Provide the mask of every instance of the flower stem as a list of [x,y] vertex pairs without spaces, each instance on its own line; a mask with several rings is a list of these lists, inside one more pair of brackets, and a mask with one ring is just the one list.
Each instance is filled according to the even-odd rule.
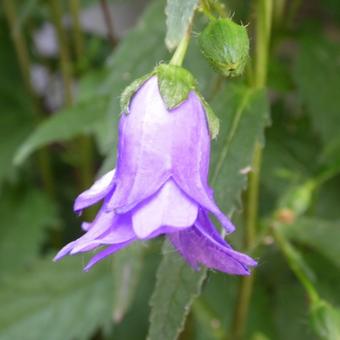
[[[15,3],[13,0],[3,0],[4,11],[9,27],[14,45],[25,87],[33,102],[33,108],[36,114],[36,125],[43,119],[43,113],[40,107],[38,98],[32,86],[30,74],[31,69],[29,53],[25,40],[20,28],[17,24],[18,20],[17,19]],[[49,154],[46,148],[40,150],[37,155],[39,167],[44,188],[51,198],[55,196],[55,188],[53,175],[50,160]]]
[[84,39],[81,28],[80,17],[79,13],[80,11],[80,0],[70,0],[69,2],[70,10],[72,21],[73,39],[75,46],[75,50],[77,58],[78,63],[83,59],[84,55]]
[[60,65],[64,83],[64,87],[65,101],[67,106],[71,106],[73,102],[72,79],[72,72],[70,58],[69,50],[68,50],[66,38],[62,22],[62,11],[59,0],[49,0],[49,4],[54,23],[57,33],[60,57]]
[[[256,34],[255,59],[253,85],[254,89],[263,89],[266,84],[267,77],[268,61],[272,14],[272,0],[257,0],[255,6],[256,18],[256,22],[255,26]],[[255,148],[253,161],[252,172],[249,177],[249,185],[247,194],[246,217],[244,244],[244,248],[250,249],[256,241],[256,228],[258,216],[259,185],[262,153],[261,144],[257,142]],[[232,339],[242,339],[245,332],[250,302],[254,280],[254,272],[251,276],[242,278],[240,283],[232,327]]]
[[274,238],[280,250],[286,259],[292,271],[298,279],[305,289],[311,302],[316,303],[319,299],[318,294],[308,274],[304,268],[304,264],[302,259],[299,253],[298,253],[280,230],[283,226],[278,224],[274,224],[272,229]]
[[192,25],[189,25],[188,29],[187,30],[179,44],[176,49],[170,61],[170,64],[175,65],[181,66],[182,64],[187,51],[191,36]]

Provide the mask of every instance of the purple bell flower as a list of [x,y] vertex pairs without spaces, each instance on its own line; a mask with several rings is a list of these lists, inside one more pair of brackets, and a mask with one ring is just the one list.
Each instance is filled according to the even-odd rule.
[[107,173],[76,199],[74,209],[77,213],[103,199],[103,205],[92,223],[83,223],[82,227],[86,234],[65,246],[55,257],[55,261],[68,254],[74,254],[91,251],[99,247],[105,247],[93,257],[84,269],[89,270],[95,263],[138,240],[144,240],[165,234],[176,249],[193,268],[198,269],[200,264],[230,274],[249,275],[249,266],[255,266],[256,262],[245,254],[234,251],[219,234],[209,219],[208,213],[214,214],[228,234],[234,230],[234,226],[218,207],[214,201],[212,189],[208,186],[208,173],[210,153],[210,137],[205,110],[200,98],[193,90],[181,104],[170,110],[168,110],[160,93],[157,76],[151,76],[134,94],[129,105],[129,114],[123,114],[120,119],[118,152],[116,169]]

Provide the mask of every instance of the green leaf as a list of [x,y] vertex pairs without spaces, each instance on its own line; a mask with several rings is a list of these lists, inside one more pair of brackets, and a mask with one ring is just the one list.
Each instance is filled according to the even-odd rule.
[[150,302],[151,308],[150,323],[151,323],[147,340],[156,340],[161,339],[165,340],[172,339],[176,339],[184,326],[185,319],[189,312],[192,303],[196,297],[200,294],[203,282],[206,276],[206,271],[196,272],[187,265],[166,241],[163,246],[163,258],[158,270],[156,280],[156,285]]
[[43,339],[56,340],[86,339],[90,337],[97,328],[108,325],[112,316],[112,281],[111,272],[108,267],[102,264],[97,266],[88,273],[81,272],[82,262],[80,258],[68,257],[61,263],[56,264],[49,258],[38,263],[30,270],[0,281],[0,306],[6,306],[6,312],[0,314],[0,332],[2,340],[24,339],[29,340]]
[[121,96],[120,104],[121,106],[121,111],[124,113],[128,114],[129,112],[129,107],[130,101],[132,97],[139,88],[154,74],[150,73],[149,73],[133,81],[130,85],[126,87]]
[[212,105],[220,118],[221,122],[221,126],[219,136],[212,146],[211,175],[211,181],[215,189],[215,196],[221,208],[231,215],[236,206],[240,206],[240,193],[245,189],[247,182],[247,175],[251,168],[254,149],[257,142],[264,143],[264,128],[268,125],[270,120],[269,113],[269,107],[265,91],[261,90],[257,90],[243,86],[230,86],[216,97],[212,103]]
[[212,139],[215,139],[218,135],[220,127],[220,122],[214,111],[207,101],[206,101],[202,95],[200,95],[200,98],[204,107],[206,114],[209,127],[210,135]]
[[27,137],[30,131],[34,127],[35,117],[32,105],[32,101],[25,90],[17,61],[17,57],[15,54],[14,46],[12,46],[11,35],[7,30],[7,24],[4,28],[4,19],[0,23],[0,38],[1,42],[0,65],[0,73],[2,76],[0,80],[0,108],[1,106],[0,123],[0,186],[5,178],[6,179],[14,174],[13,159],[15,153],[17,149]]
[[297,241],[314,249],[321,253],[338,267],[340,267],[340,250],[339,246],[340,240],[340,223],[332,221],[328,221],[315,218],[302,218],[299,219],[291,225],[287,225],[282,229],[290,239]]
[[18,270],[24,265],[29,265],[32,261],[36,259],[40,252],[40,247],[45,240],[47,235],[47,228],[56,225],[57,219],[57,212],[55,207],[45,194],[31,189],[30,191],[20,192],[20,195],[8,190],[6,196],[1,198],[0,205],[0,211],[1,221],[0,232],[1,236],[0,241],[0,262],[1,274],[7,273]]
[[189,71],[179,66],[168,64],[161,64],[155,69],[158,79],[158,84],[160,93],[167,108],[170,110],[180,105],[188,96],[191,91],[195,89],[196,85],[196,81]]
[[[214,100],[215,108],[221,118],[221,130],[218,138],[213,148],[212,167],[215,171],[212,181],[222,208],[228,212],[233,211],[242,191],[246,184],[246,174],[241,170],[250,165],[256,143],[263,140],[263,131],[269,120],[269,113],[267,100],[264,92],[242,87],[227,88]],[[208,271],[204,268],[199,272],[195,272],[173,251],[165,247],[164,255],[158,271],[156,285],[151,303],[152,307],[150,321],[149,340],[157,339],[168,340],[176,339],[183,327],[184,322],[194,300],[200,292]]]
[[98,98],[94,103],[83,102],[75,107],[74,108],[66,109],[53,115],[52,117],[47,119],[36,128],[26,141],[22,144],[17,153],[14,160],[16,164],[20,164],[33,152],[37,149],[45,145],[55,142],[65,141],[69,140],[77,135],[90,133],[94,129],[94,125],[105,117],[106,113],[105,109],[107,104],[107,100]]
[[[339,134],[340,118],[339,112],[340,102],[340,97],[338,93],[340,86],[340,65],[337,61],[340,51],[339,46],[316,37],[305,41],[301,43],[300,51],[295,65],[294,74],[300,95],[306,106],[311,117],[314,128],[319,133],[326,149],[329,145],[333,149],[340,146]],[[333,156],[339,154],[340,147],[332,152]]]
[[114,256],[113,279],[113,317],[115,322],[117,323],[121,322],[129,308],[133,300],[139,280],[142,268],[143,245],[137,243],[119,252]]
[[321,340],[336,340],[340,339],[340,310],[335,308],[325,301],[321,299],[311,305],[310,310],[310,318],[311,324],[314,330]]
[[183,36],[187,30],[193,19],[194,13],[198,5],[199,1],[197,0],[188,0],[184,1],[180,0],[167,0],[167,4],[165,12],[167,17],[166,21],[167,27],[166,39],[165,39],[167,47],[171,49],[175,48],[179,43]]

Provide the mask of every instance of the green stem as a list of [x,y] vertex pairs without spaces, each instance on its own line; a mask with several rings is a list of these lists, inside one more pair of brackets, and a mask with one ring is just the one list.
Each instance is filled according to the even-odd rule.
[[187,51],[191,36],[191,32],[192,26],[190,25],[184,36],[177,47],[170,61],[170,64],[175,65],[181,66],[182,64]]
[[[256,89],[263,89],[266,84],[267,77],[268,61],[272,14],[272,0],[257,0],[255,5],[256,19],[255,29],[256,33],[255,60],[254,70],[253,87]],[[259,185],[262,154],[262,147],[258,141],[255,147],[252,171],[249,177],[249,185],[247,195],[245,232],[244,243],[244,249],[252,248],[256,241],[258,213]],[[242,339],[245,332],[254,280],[254,272],[251,276],[242,278],[240,284],[234,313],[234,317],[232,327],[232,338],[236,340]]]
[[[72,87],[73,82],[72,75],[72,66],[70,60],[70,54],[62,22],[62,9],[59,0],[49,0],[50,7],[57,33],[60,55],[60,65],[64,83],[65,103],[67,107],[71,107],[74,101]],[[80,136],[76,142],[76,147],[79,151],[80,157],[80,170],[79,189],[83,190],[91,184],[93,175],[92,148],[91,140],[85,136]],[[72,0],[70,5],[72,6],[72,16],[74,29],[74,37],[76,48],[76,52],[79,58],[83,53],[83,40],[80,27],[79,18],[79,7],[78,0]],[[85,218],[92,218],[92,211],[85,211]]]
[[70,0],[69,3],[72,20],[73,38],[77,60],[78,63],[83,59],[84,55],[84,40],[81,28],[80,17],[79,13],[80,11],[80,0]]
[[285,237],[280,230],[281,225],[273,225],[273,233],[276,243],[288,262],[289,266],[295,275],[304,287],[306,291],[311,302],[315,303],[320,300],[317,292],[314,287],[314,286],[306,272],[303,268],[302,259],[300,255]]
[[[30,75],[31,64],[28,49],[24,37],[17,22],[18,22],[16,12],[15,1],[11,0],[3,0],[4,12],[7,19],[19,64],[25,87],[32,100],[35,113],[36,113],[36,124],[38,124],[44,117],[39,105],[39,100],[32,86]],[[38,162],[42,180],[46,192],[53,198],[55,194],[55,190],[53,174],[51,166],[49,154],[47,149],[43,149],[38,152]]]
[[66,105],[71,106],[73,102],[72,79],[72,71],[71,67],[70,56],[67,44],[65,33],[63,28],[62,19],[62,11],[59,0],[49,0],[50,8],[57,34],[59,48],[60,58],[60,65],[64,83],[64,90]]

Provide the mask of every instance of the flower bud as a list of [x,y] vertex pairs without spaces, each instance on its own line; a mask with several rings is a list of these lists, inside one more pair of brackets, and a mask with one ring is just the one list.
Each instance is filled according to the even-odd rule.
[[199,43],[202,54],[203,54],[214,68],[219,72],[228,77],[234,77],[242,74],[248,58],[249,50],[249,41],[247,31],[245,26],[239,25],[228,19],[218,19],[211,21],[199,36]]

